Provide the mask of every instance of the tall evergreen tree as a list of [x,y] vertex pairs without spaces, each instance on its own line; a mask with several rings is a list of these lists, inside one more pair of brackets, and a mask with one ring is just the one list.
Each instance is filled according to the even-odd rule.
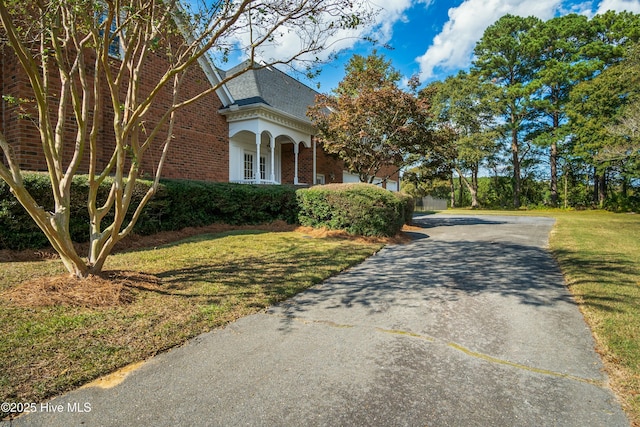
[[503,120],[505,133],[510,136],[511,158],[513,170],[513,204],[515,208],[520,208],[521,178],[520,164],[521,160],[520,140],[524,125],[532,119],[533,110],[531,100],[533,88],[531,84],[539,65],[539,47],[532,35],[541,24],[540,19],[533,17],[524,18],[511,15],[505,15],[487,29],[473,51],[477,57],[472,66],[486,81],[490,81],[500,89],[496,102],[499,109],[499,115]]
[[640,95],[640,79],[638,71],[637,51],[634,47],[640,38],[640,15],[624,12],[620,13],[608,12],[603,15],[598,15],[591,20],[591,41],[583,49],[585,60],[592,68],[594,77],[575,85],[571,92],[567,112],[571,120],[572,151],[577,157],[591,166],[593,173],[594,202],[602,205],[607,195],[607,175],[614,168],[624,168],[627,159],[622,159],[617,155],[612,157],[609,153],[620,153],[627,142],[624,136],[610,131],[611,127],[621,120],[627,106],[633,104]]
[[535,92],[533,104],[540,115],[535,132],[535,139],[541,145],[549,148],[550,180],[550,202],[555,207],[558,202],[558,146],[567,138],[569,131],[567,125],[566,107],[571,89],[579,82],[586,79],[593,73],[593,67],[582,57],[582,50],[590,42],[589,33],[589,23],[586,17],[582,15],[571,14],[551,19],[541,24],[534,34],[540,54],[538,58],[540,63],[531,85]]

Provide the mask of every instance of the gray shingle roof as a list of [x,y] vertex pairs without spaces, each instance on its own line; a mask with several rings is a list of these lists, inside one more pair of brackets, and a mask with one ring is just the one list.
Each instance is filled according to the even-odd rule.
[[[307,108],[314,103],[317,92],[283,72],[273,67],[252,69],[229,81],[226,85],[234,99],[236,104],[240,106],[252,104],[263,103],[281,111],[302,119],[308,121],[306,114]],[[225,72],[227,76],[248,66],[250,62],[246,61]]]

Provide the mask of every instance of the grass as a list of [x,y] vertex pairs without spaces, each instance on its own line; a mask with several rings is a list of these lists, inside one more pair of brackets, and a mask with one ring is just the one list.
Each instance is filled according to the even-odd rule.
[[[202,235],[156,248],[112,255],[104,270],[144,272],[154,276],[125,278],[126,303],[96,307],[53,305],[39,307],[15,301],[15,290],[23,290],[25,280],[64,273],[58,260],[0,263],[0,292],[6,295],[0,301],[0,402],[38,402],[71,389],[123,366],[143,360],[157,353],[182,343],[187,339],[283,300],[359,262],[379,249],[382,244],[331,238],[314,238],[299,232],[236,231],[219,234]],[[14,292],[14,301],[8,301],[6,296]]]
[[[474,211],[474,213],[487,213],[544,216],[553,216],[557,221],[550,238],[550,248],[560,265],[570,290],[575,297],[586,320],[592,331],[611,380],[611,385],[621,399],[627,413],[635,426],[640,426],[640,215],[628,214],[615,214],[603,211],[588,211],[578,212],[551,210],[547,211]],[[451,210],[456,213],[471,211]]]
[[556,228],[551,240],[551,247],[562,268],[570,289],[579,303],[586,320],[590,326],[598,343],[599,350],[607,366],[613,386],[622,399],[624,405],[634,424],[640,426],[640,216],[625,214],[605,214],[585,213],[578,215],[558,215]]
[[[54,306],[24,308],[0,300],[0,401],[37,402],[75,387],[123,366],[142,360],[200,333],[220,326],[282,300],[362,260],[380,248],[380,244],[325,238],[311,238],[299,232],[266,233],[255,231],[239,231],[227,233],[202,235],[155,249],[116,254],[109,259],[106,269],[140,271],[153,274],[157,282],[148,283],[144,280],[131,280],[127,287],[132,301],[128,304],[94,308]],[[550,240],[550,245],[595,337],[612,383],[634,425],[640,426],[640,215],[616,214],[604,212],[526,211],[457,211],[453,213],[484,213],[554,216],[557,221]],[[55,275],[63,272],[59,261],[49,261],[0,263],[0,293],[13,290],[27,279]]]

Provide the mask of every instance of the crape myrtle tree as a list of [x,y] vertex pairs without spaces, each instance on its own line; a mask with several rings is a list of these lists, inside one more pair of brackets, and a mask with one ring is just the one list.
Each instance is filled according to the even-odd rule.
[[317,95],[315,104],[308,109],[308,115],[318,129],[318,137],[327,152],[339,156],[349,171],[358,175],[361,182],[373,182],[380,171],[386,171],[386,176],[382,177],[384,181],[404,167],[416,161],[418,157],[426,152],[433,141],[428,112],[428,108],[423,99],[419,99],[414,92],[418,84],[417,80],[413,79],[409,82],[412,92],[403,91],[398,85],[401,76],[383,56],[375,52],[367,57],[354,55],[345,67],[346,75],[331,95]]
[[[209,53],[224,59],[236,50],[263,66],[285,64],[318,56],[329,39],[367,23],[372,13],[366,2],[353,3],[349,0],[224,0],[185,2],[184,7],[176,0],[0,0],[0,42],[14,53],[28,79],[33,92],[33,99],[27,100],[33,112],[30,117],[38,129],[50,179],[55,206],[50,213],[41,207],[24,186],[21,170],[10,142],[0,133],[0,147],[5,158],[0,163],[0,176],[46,236],[69,272],[79,278],[99,273],[115,244],[131,232],[145,205],[156,191],[172,138],[172,131],[177,111],[203,97],[210,96],[234,75],[230,75],[204,92],[188,98],[181,92],[181,85],[188,70]],[[88,174],[89,250],[86,259],[77,252],[70,238],[69,226],[72,177],[80,172],[80,162],[89,156]],[[153,146],[159,146],[162,154],[156,163],[154,182],[139,204],[132,205],[133,192],[143,159]],[[114,147],[106,167],[99,169],[96,160],[103,147],[98,146],[99,122],[107,109],[113,113]],[[275,59],[265,53],[286,36],[295,36],[299,44],[293,53]],[[150,81],[145,69],[152,57],[159,54],[166,58],[166,67],[156,81]],[[112,180],[110,195],[103,204],[96,200],[98,188],[109,176]],[[172,101],[167,109],[158,113],[159,96],[169,91]],[[114,60],[109,54],[114,44],[120,46],[120,59]],[[109,211],[113,213],[113,221],[108,224],[102,222]],[[10,94],[3,94],[6,100],[25,102]]]

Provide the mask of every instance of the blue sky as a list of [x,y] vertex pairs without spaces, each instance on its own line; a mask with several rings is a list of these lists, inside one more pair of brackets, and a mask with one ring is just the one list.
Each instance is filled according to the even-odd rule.
[[[608,10],[640,12],[640,0],[563,1],[559,0],[456,0],[449,1],[430,0],[371,0],[380,10],[377,24],[363,30],[361,35],[374,37],[380,41],[378,46],[363,42],[353,43],[341,52],[338,59],[323,66],[321,75],[315,82],[303,81],[314,88],[316,83],[320,84],[319,92],[330,92],[344,76],[344,65],[353,54],[367,55],[375,49],[392,61],[392,65],[407,78],[418,73],[421,82],[426,83],[454,74],[459,70],[468,68],[472,60],[472,50],[486,28],[507,13],[523,16],[534,15],[544,20],[570,13],[581,13],[590,17]],[[384,44],[389,45],[392,49],[384,48]]]

